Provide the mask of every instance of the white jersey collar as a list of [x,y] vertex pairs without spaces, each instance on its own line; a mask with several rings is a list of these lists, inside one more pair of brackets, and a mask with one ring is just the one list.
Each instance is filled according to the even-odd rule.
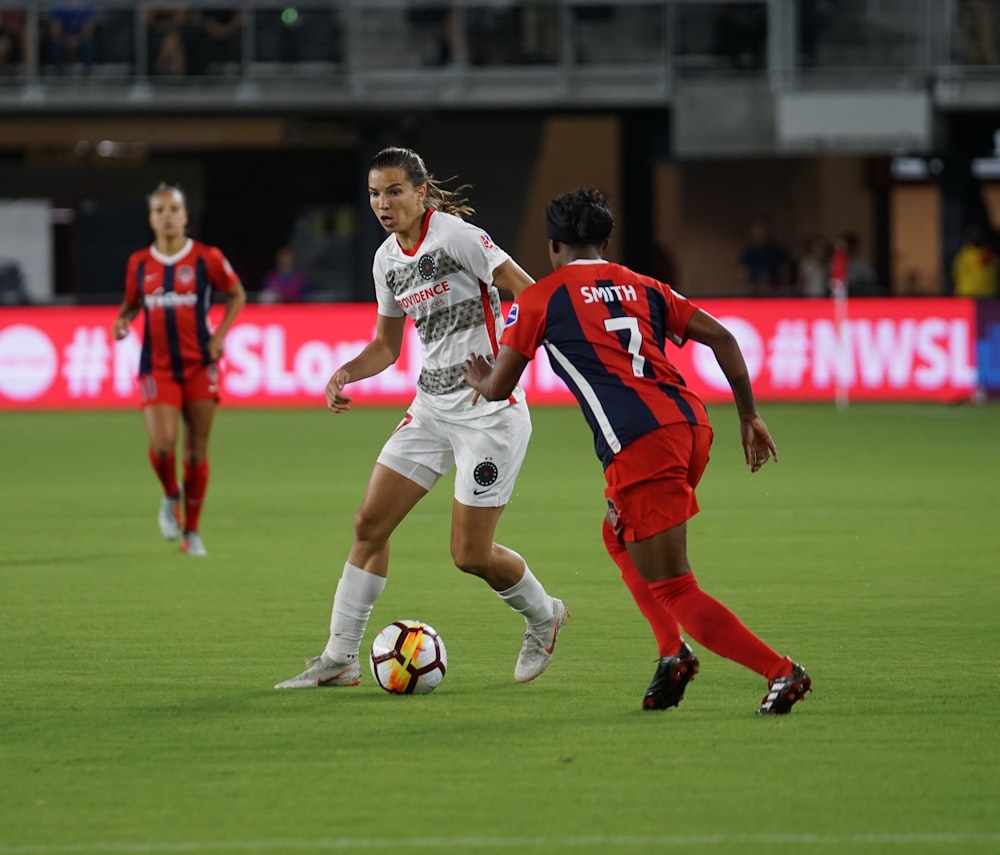
[[183,246],[178,252],[171,256],[167,256],[157,250],[155,244],[150,247],[150,251],[153,258],[163,265],[171,265],[175,263],[185,256],[191,249],[193,245],[193,240],[189,237]]

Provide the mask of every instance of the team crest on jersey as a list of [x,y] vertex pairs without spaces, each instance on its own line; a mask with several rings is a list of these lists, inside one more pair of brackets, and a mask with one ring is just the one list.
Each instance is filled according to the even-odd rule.
[[509,309],[505,323],[505,326],[511,326],[517,322],[519,310],[518,304],[514,302]]
[[620,511],[613,500],[609,498],[607,501],[607,513],[606,517],[609,525],[616,536],[620,536],[624,528],[624,524],[621,519]]
[[417,268],[421,276],[425,280],[432,280],[435,276],[437,267],[434,258],[429,254],[424,254],[418,259]]
[[178,267],[175,275],[178,282],[185,285],[190,284],[194,279],[194,271],[189,265],[183,265]]
[[473,475],[476,484],[482,487],[488,487],[494,484],[498,477],[498,468],[495,463],[487,459],[476,466],[474,470]]

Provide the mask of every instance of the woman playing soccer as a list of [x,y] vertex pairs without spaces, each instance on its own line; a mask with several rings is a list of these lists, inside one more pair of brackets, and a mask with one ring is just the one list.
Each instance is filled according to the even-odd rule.
[[[161,534],[170,541],[183,535],[182,548],[189,555],[206,556],[206,550],[199,533],[199,521],[209,477],[207,446],[218,400],[224,336],[247,300],[241,282],[220,250],[186,237],[188,217],[184,193],[175,186],[160,184],[149,196],[149,222],[155,237],[153,244],[132,254],[128,261],[123,302],[112,329],[116,341],[128,335],[130,324],[142,311],[144,315],[143,338],[138,377],[144,421],[149,440],[149,459],[164,491],[158,518]],[[214,332],[207,321],[214,288],[226,295],[225,314]],[[178,484],[175,452],[181,418],[184,424],[183,483]]]
[[450,542],[451,557],[458,569],[482,578],[510,608],[522,615],[527,626],[513,676],[519,682],[531,681],[547,668],[558,635],[569,614],[564,602],[549,595],[518,553],[494,541],[496,528],[526,453],[532,425],[522,391],[515,383],[500,402],[473,407],[473,390],[466,385],[460,366],[471,349],[496,354],[502,323],[499,288],[518,295],[533,281],[484,231],[461,218],[474,213],[457,191],[446,190],[429,174],[421,157],[410,149],[393,147],[382,150],[373,158],[368,175],[370,207],[388,236],[375,254],[373,271],[378,309],[375,337],[359,354],[335,371],[326,388],[327,405],[335,413],[346,413],[352,404],[345,387],[386,370],[400,355],[407,318],[412,321],[420,338],[422,365],[414,400],[377,458],[360,508],[354,518],[354,539],[336,589],[327,646],[303,673],[275,685],[275,689],[358,685],[361,675],[358,654],[365,627],[388,574],[389,537],[411,510],[453,466],[456,470]]
[[[703,646],[760,674],[769,684],[757,714],[786,714],[811,688],[811,677],[800,665],[774,651],[746,627],[728,608],[701,590],[691,568],[686,551],[687,520],[699,511],[694,491],[708,463],[712,432],[704,404],[685,384],[663,350],[668,340],[680,346],[689,338],[711,348],[732,389],[739,415],[742,443],[751,472],[757,472],[778,451],[756,408],[746,365],[736,339],[722,324],[660,282],[603,259],[615,220],[600,192],[584,188],[555,198],[546,209],[548,248],[554,272],[526,290],[512,307],[494,364],[474,350],[461,369],[468,382],[487,401],[504,400],[515,387],[528,362],[544,343],[553,368],[573,392],[594,434],[595,450],[605,469],[607,510],[604,542],[637,600],[655,611],[662,657],[642,705],[649,710],[676,706],[700,666],[692,648],[680,637],[680,625]],[[659,636],[669,628],[671,639]]]

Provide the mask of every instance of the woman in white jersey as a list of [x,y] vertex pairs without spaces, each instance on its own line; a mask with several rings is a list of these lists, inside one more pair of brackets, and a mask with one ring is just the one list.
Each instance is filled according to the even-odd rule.
[[392,147],[381,150],[372,161],[368,176],[370,205],[388,237],[375,254],[373,270],[378,309],[375,339],[334,373],[325,389],[328,406],[336,414],[351,409],[346,385],[384,372],[400,355],[407,318],[412,319],[421,342],[422,366],[415,396],[399,426],[385,444],[374,467],[361,506],[354,518],[354,540],[335,593],[328,644],[303,673],[276,685],[275,689],[358,685],[361,675],[358,653],[369,615],[386,582],[390,535],[410,511],[450,468],[456,467],[450,553],[458,569],[481,577],[527,624],[514,674],[516,681],[527,682],[541,674],[549,664],[556,639],[569,614],[564,602],[549,595],[518,553],[494,542],[495,530],[525,455],[532,425],[520,386],[505,401],[473,404],[474,393],[462,375],[462,364],[470,352],[497,354],[503,323],[498,288],[517,295],[534,281],[483,231],[461,218],[474,213],[458,190],[448,191],[430,176],[420,155],[409,149]]

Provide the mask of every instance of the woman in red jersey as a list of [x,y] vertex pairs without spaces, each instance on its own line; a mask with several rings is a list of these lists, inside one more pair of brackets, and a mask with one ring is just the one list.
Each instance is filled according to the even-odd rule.
[[[149,196],[149,222],[155,237],[153,244],[132,254],[128,261],[123,302],[112,329],[116,341],[128,335],[130,324],[142,311],[144,315],[143,338],[138,376],[145,427],[149,438],[149,459],[164,491],[158,519],[161,534],[170,541],[183,535],[182,549],[190,555],[203,556],[207,554],[199,533],[199,520],[209,475],[207,445],[219,397],[220,369],[224,337],[247,300],[243,285],[220,249],[197,242],[186,235],[188,216],[184,194],[178,187],[161,183]],[[216,330],[209,327],[208,314],[214,289],[226,294],[225,314]],[[181,417],[184,423],[183,484],[178,485],[175,453]],[[181,485],[183,489],[183,521],[181,514]]]
[[693,651],[680,635],[680,626],[705,647],[756,672],[768,681],[768,689],[757,711],[760,715],[786,714],[811,688],[811,677],[800,665],[774,651],[751,631],[729,609],[700,589],[686,554],[686,522],[699,510],[694,491],[707,465],[713,433],[702,400],[686,385],[664,351],[667,341],[681,347],[689,338],[711,348],[734,393],[746,462],[755,473],[778,451],[756,408],[747,367],[736,339],[722,324],[663,283],[602,258],[615,223],[611,210],[600,192],[585,188],[558,196],[546,209],[549,256],[555,271],[522,292],[511,308],[495,364],[474,353],[462,366],[467,383],[488,401],[506,398],[539,346],[545,345],[552,367],[574,394],[594,435],[595,450],[605,470],[607,513],[604,525],[604,542],[640,608],[654,627],[662,656],[643,701],[644,709],[664,709],[678,704],[700,665]]

